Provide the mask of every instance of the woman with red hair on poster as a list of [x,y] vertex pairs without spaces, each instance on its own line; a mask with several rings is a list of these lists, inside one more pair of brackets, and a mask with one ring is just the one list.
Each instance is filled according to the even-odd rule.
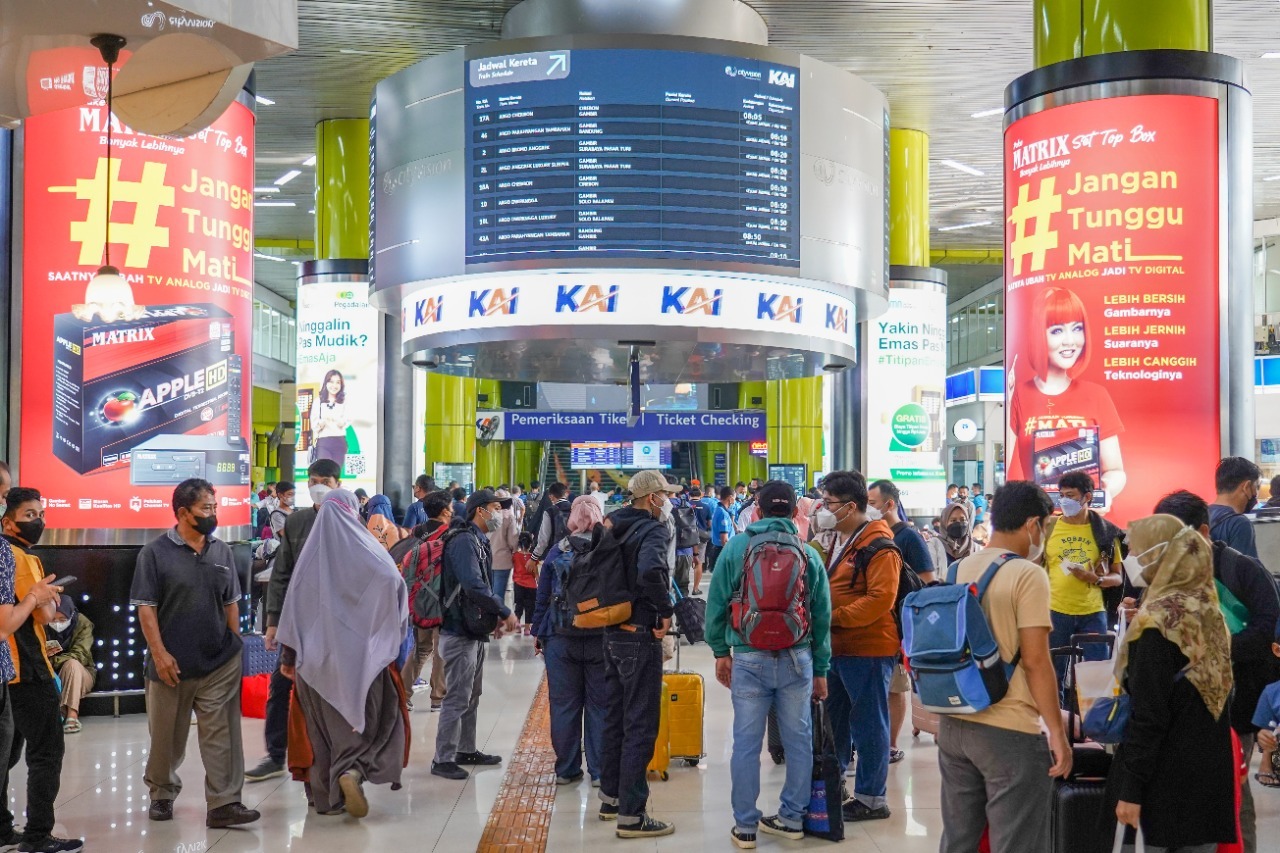
[[[1108,508],[1127,483],[1119,438],[1124,429],[1109,392],[1102,385],[1082,379],[1091,357],[1086,308],[1074,291],[1050,286],[1034,300],[1025,353],[1014,353],[1007,375],[1009,416],[1006,454],[1009,461],[1008,480],[1029,479],[1054,491],[1061,476],[1074,471],[1084,471],[1103,483]],[[1033,374],[1019,382],[1018,369],[1021,356]]]

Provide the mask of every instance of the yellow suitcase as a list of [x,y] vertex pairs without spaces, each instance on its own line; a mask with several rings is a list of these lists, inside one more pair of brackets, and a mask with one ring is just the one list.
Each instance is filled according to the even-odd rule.
[[671,700],[670,689],[664,678],[660,706],[659,729],[652,758],[647,768],[648,772],[657,773],[663,781],[668,781],[671,755],[670,740],[670,712]]
[[706,753],[704,747],[704,717],[705,685],[703,675],[692,672],[668,672],[663,675],[664,684],[669,690],[669,725],[670,757],[683,760],[690,767],[697,766]]

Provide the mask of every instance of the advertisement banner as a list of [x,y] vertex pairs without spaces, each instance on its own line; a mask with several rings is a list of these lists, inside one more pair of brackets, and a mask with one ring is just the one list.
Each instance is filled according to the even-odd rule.
[[[113,151],[106,157],[107,110],[97,104],[30,117],[25,126],[20,467],[22,484],[41,489],[47,501],[49,528],[157,529],[174,524],[171,502],[174,485],[191,476],[211,480],[218,492],[221,526],[249,524],[251,348],[254,115],[237,103],[209,128],[184,140],[138,135],[112,118]],[[108,217],[110,221],[110,260],[127,282],[111,286],[89,282],[106,257]]]
[[945,501],[946,479],[943,456],[944,451],[946,360],[946,290],[940,286],[914,287],[890,285],[889,311],[865,325],[866,466],[871,480],[885,478],[893,480],[901,492],[903,507],[909,512],[937,510]]
[[481,441],[500,440],[560,440],[614,442],[701,441],[763,441],[766,431],[765,412],[738,411],[644,412],[634,427],[628,427],[626,412],[557,412],[509,410],[505,411],[481,411],[477,413],[477,439]]
[[298,290],[297,325],[297,456],[295,480],[305,482],[309,464],[319,458],[333,459],[343,468],[342,483],[348,489],[364,488],[370,495],[377,494],[380,366],[382,314],[368,304],[368,282],[318,282],[301,285]]
[[1182,487],[1211,496],[1214,469],[1220,455],[1219,302],[1221,289],[1218,101],[1187,95],[1141,95],[1083,102],[1049,109],[1012,123],[1005,135],[1007,464],[1009,479],[1031,479],[1054,491],[1061,476],[1077,470],[1090,474],[1105,492],[1111,519],[1120,524],[1148,514],[1162,495]]

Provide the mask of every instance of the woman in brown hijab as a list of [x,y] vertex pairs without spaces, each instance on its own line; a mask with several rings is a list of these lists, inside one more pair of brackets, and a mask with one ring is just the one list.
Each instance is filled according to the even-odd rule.
[[[1138,573],[1149,588],[1118,652],[1116,673],[1130,698],[1131,715],[1109,779],[1108,789],[1119,822],[1142,829],[1148,852],[1213,853],[1220,844],[1236,841],[1233,753],[1227,704],[1233,687],[1229,637],[1214,585],[1211,545],[1197,532],[1172,516],[1158,515],[1131,523],[1128,532],[1129,557],[1125,563],[1132,582]],[[1114,831],[1102,838],[1109,850]]]

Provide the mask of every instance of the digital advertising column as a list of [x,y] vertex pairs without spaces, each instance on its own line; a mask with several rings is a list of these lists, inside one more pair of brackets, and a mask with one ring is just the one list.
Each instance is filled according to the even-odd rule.
[[[95,531],[128,542],[127,531],[163,529],[175,523],[170,501],[175,485],[191,476],[209,480],[217,490],[221,528],[249,525],[251,348],[254,113],[237,102],[208,129],[182,140],[144,136],[115,121],[111,157],[107,158],[107,110],[99,103],[30,117],[24,124],[24,226],[22,246],[20,468],[23,484],[39,488],[46,499],[48,527],[68,533],[46,538],[59,545],[94,540]],[[104,259],[110,218],[110,260],[128,284],[105,289],[91,280]]]
[[[1133,80],[1127,76],[1151,76],[1172,51],[1107,55],[1063,63],[1023,76],[1009,88],[1005,136],[1007,461],[1009,479],[1031,479],[1053,493],[1066,473],[1086,472],[1099,486],[1095,501],[1118,524],[1149,514],[1162,495],[1181,487],[1212,497],[1214,465],[1233,447],[1252,447],[1252,396],[1242,395],[1244,378],[1251,380],[1250,335],[1233,341],[1232,315],[1250,318],[1248,277],[1236,270],[1249,262],[1247,182],[1232,180],[1234,161],[1248,158],[1248,94],[1231,75],[1239,63],[1211,54],[1185,53],[1199,79]],[[1051,108],[1040,89],[1055,85]],[[1061,88],[1074,74],[1079,86]],[[1247,445],[1235,436],[1247,427]]]

